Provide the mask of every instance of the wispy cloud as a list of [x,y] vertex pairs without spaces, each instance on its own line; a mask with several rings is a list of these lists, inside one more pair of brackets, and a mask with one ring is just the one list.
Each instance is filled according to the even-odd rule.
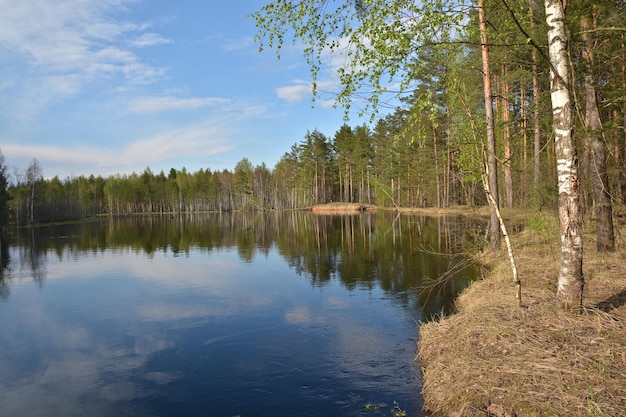
[[[23,0],[19,2],[0,0],[0,49],[7,72],[19,71],[28,73],[50,98],[79,93],[89,81],[104,79],[113,80],[120,84],[142,84],[151,83],[163,76],[167,69],[146,63],[131,48],[167,43],[171,41],[153,33],[145,33],[149,23],[120,20],[132,0],[60,0],[53,2],[45,0]],[[61,78],[69,81],[59,84]]]
[[222,104],[227,104],[231,102],[229,99],[217,97],[191,98],[181,98],[169,96],[165,96],[163,97],[139,97],[132,100],[129,106],[129,110],[134,113],[154,113],[175,110],[196,109],[202,107],[207,107]]
[[228,51],[248,50],[252,48],[256,51],[257,50],[257,46],[254,41],[253,37],[249,36],[244,37],[234,38],[228,38],[224,40],[223,45],[224,49]]
[[138,48],[151,46],[156,45],[160,45],[172,43],[172,41],[157,34],[153,33],[143,33],[136,38],[129,41],[129,44],[134,47],[138,47]]
[[34,158],[38,159],[43,167],[44,177],[48,171],[61,177],[70,176],[74,173],[91,173],[104,176],[143,170],[147,165],[154,168],[182,158],[190,161],[227,152],[238,146],[232,139],[233,133],[211,122],[203,122],[162,131],[131,142],[125,147],[113,150],[91,145],[83,145],[72,147],[62,147],[43,144],[35,145],[7,144],[2,146],[2,152],[9,161],[23,161],[23,167]]
[[[304,101],[306,99],[310,99],[312,95],[312,85],[298,80],[293,81],[294,85],[280,87],[275,90],[278,97],[290,103],[295,103]],[[317,83],[317,96],[315,100],[316,104],[324,108],[330,108],[336,106],[336,101],[335,96],[337,88],[337,83],[329,78]]]
[[[327,108],[333,107],[337,104],[336,97],[341,88],[340,78],[338,74],[340,69],[350,72],[354,72],[364,69],[354,62],[349,51],[354,47],[348,38],[335,39],[336,47],[333,51],[328,46],[321,51],[320,58],[322,63],[316,84],[316,98],[315,102],[322,107]],[[313,87],[311,82],[299,79],[291,80],[290,85],[288,85],[276,88],[275,92],[278,97],[290,103],[294,103],[303,101],[311,96]],[[297,55],[303,55],[302,45],[297,44],[284,47],[290,54]],[[364,40],[365,44],[369,44],[369,40]]]
[[311,85],[304,83],[300,81],[295,81],[295,85],[286,86],[277,88],[276,93],[278,97],[287,101],[291,103],[300,102],[306,98],[311,95]]
[[127,147],[122,154],[122,158],[128,163],[139,160],[145,160],[148,155],[150,160],[157,161],[182,157],[215,155],[233,149],[235,145],[229,141],[229,133],[216,126],[209,123],[202,123],[191,126],[179,128],[159,133],[147,138],[136,141]]

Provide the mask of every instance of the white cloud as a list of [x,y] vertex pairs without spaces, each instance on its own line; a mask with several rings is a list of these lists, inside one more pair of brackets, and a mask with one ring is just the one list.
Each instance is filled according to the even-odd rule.
[[276,92],[277,96],[291,103],[297,102],[301,102],[311,94],[311,86],[304,84],[299,84],[295,85],[276,88]]
[[139,160],[149,160],[158,161],[186,156],[213,155],[233,149],[234,145],[228,142],[228,133],[210,124],[201,123],[196,125],[173,129],[134,142],[124,149],[121,154],[122,160],[129,164]]
[[[320,57],[322,62],[322,67],[318,75],[316,82],[316,97],[315,103],[324,108],[330,108],[337,105],[336,96],[341,88],[340,81],[338,73],[340,68],[346,71],[351,72],[364,69],[354,63],[349,52],[354,46],[350,44],[349,38],[335,39],[337,45],[336,50],[331,50],[328,46],[321,51]],[[312,86],[311,82],[298,79],[291,81],[290,85],[280,87],[275,90],[278,97],[283,99],[291,103],[300,102],[310,97],[312,93]],[[292,53],[302,54],[302,45],[297,45],[284,48],[287,49],[292,48]],[[365,44],[369,44],[369,40],[364,40]]]
[[[23,0],[19,2],[0,0],[0,49],[3,55],[3,65],[7,73],[15,72],[19,76],[13,76],[25,89],[34,84],[51,100],[60,96],[72,95],[81,91],[87,83],[101,79],[114,80],[119,84],[151,83],[163,76],[166,70],[146,63],[129,48],[133,47],[167,43],[167,39],[153,33],[144,33],[149,24],[122,21],[118,17],[133,0],[59,0],[52,2],[45,0]],[[63,78],[71,79],[64,84],[58,82]]]
[[89,156],[97,156],[93,149],[88,147],[82,147],[79,149],[65,149],[57,146],[37,145],[27,145],[13,144],[9,143],[2,148],[3,153],[13,159],[19,160],[22,159],[32,160],[33,157],[40,161],[44,159],[48,161],[59,162],[64,162],[70,164],[78,162],[83,162],[92,163],[97,162],[97,159]]
[[119,149],[111,149],[90,145],[60,147],[45,144],[27,145],[13,143],[3,144],[2,149],[5,158],[23,169],[35,158],[41,163],[45,177],[47,172],[62,178],[78,173],[101,175],[123,174],[143,170],[147,165],[154,168],[168,161],[173,161],[180,157],[190,159],[219,154],[233,149],[237,146],[232,140],[232,133],[210,122],[202,122],[178,128],[172,128],[134,141]]
[[160,35],[153,33],[143,33],[138,37],[130,41],[129,40],[129,44],[134,47],[145,47],[149,46],[167,44],[171,43],[171,40],[160,36]]
[[219,104],[231,103],[231,100],[217,97],[193,98],[182,98],[167,96],[165,97],[139,97],[131,101],[129,108],[132,113],[153,113],[173,110],[190,109],[213,106]]
[[257,46],[254,41],[254,38],[250,36],[244,36],[246,37],[232,38],[228,38],[223,41],[223,46],[226,51],[231,51],[246,50]]

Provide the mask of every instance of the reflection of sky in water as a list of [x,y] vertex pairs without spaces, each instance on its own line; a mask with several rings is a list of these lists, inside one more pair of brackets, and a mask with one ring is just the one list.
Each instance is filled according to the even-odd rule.
[[412,321],[378,289],[349,292],[335,280],[320,288],[292,271],[274,251],[249,263],[242,263],[235,249],[209,252],[192,252],[187,256],[174,256],[170,253],[157,253],[147,257],[139,252],[121,251],[59,258],[49,254],[45,263],[45,280],[41,287],[26,279],[27,271],[20,271],[11,288],[11,296],[0,305],[0,402],[3,414],[11,416],[212,415],[362,415],[365,403],[399,403],[417,413],[418,382],[412,367],[416,330]]

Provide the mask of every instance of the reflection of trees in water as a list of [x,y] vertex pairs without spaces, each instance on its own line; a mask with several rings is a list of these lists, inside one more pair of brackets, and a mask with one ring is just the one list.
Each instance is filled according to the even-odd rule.
[[[0,240],[0,299],[7,299],[11,292],[11,282],[16,272],[28,271],[28,275],[41,287],[46,276],[45,267],[45,254],[40,253],[33,229],[28,227],[23,234],[18,234],[15,240],[11,237],[7,236],[3,236]],[[10,245],[18,248],[18,266],[12,259],[9,249]]]
[[27,228],[27,244],[19,246],[20,261],[21,271],[26,269],[32,273],[33,280],[40,286],[42,285],[46,275],[45,271],[46,249],[40,247],[38,239],[35,238],[35,230],[32,228]]
[[10,280],[9,271],[10,257],[8,243],[2,233],[0,233],[0,300],[7,299],[10,293],[9,278]]
[[[10,294],[10,283],[16,270],[20,273],[25,271],[39,286],[43,285],[46,276],[45,259],[47,249],[42,249],[37,238],[35,238],[35,232],[33,228],[26,228],[23,233],[18,233],[14,242],[4,236],[0,237],[0,299],[6,299]],[[9,249],[9,245],[17,247],[18,257],[18,265],[13,265],[17,262],[12,261]]]
[[[88,223],[21,230],[11,244],[19,246],[21,268],[30,268],[36,280],[42,281],[45,276],[45,256],[54,253],[60,261],[67,256],[76,256],[81,252],[100,252],[106,250],[128,250],[147,253],[168,252],[184,256],[198,250],[236,249],[242,261],[251,262],[257,255],[265,256],[274,248],[298,274],[304,275],[317,287],[337,278],[346,288],[373,288],[378,285],[386,292],[401,302],[422,310],[434,310],[428,314],[439,312],[442,305],[449,304],[456,293],[476,273],[470,268],[453,269],[467,258],[461,255],[450,255],[461,252],[469,234],[475,228],[468,219],[452,218],[433,218],[385,212],[337,216],[333,215],[315,215],[309,212],[282,211],[261,213],[229,213],[119,217]],[[426,298],[420,289],[425,283],[444,275],[447,271],[454,271]]]

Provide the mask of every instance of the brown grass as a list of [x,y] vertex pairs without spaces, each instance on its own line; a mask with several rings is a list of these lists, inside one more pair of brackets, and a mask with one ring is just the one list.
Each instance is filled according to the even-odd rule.
[[523,286],[522,294],[523,308],[517,307],[511,271],[504,249],[498,254],[482,254],[479,261],[489,266],[488,277],[472,286],[459,297],[456,314],[423,325],[420,330],[419,355],[424,377],[423,390],[426,413],[435,416],[625,416],[626,412],[626,251],[624,239],[626,228],[623,217],[617,231],[618,250],[612,254],[597,254],[591,224],[585,238],[584,272],[586,281],[583,312],[577,313],[564,313],[556,309],[554,293],[559,263],[558,233],[555,219],[537,216],[528,220],[526,230],[512,237],[518,270]]
[[454,216],[459,215],[489,218],[489,208],[486,206],[477,206],[473,207],[469,206],[449,206],[451,207],[439,208],[405,208],[393,209],[402,213],[413,214],[417,214],[431,216]]

